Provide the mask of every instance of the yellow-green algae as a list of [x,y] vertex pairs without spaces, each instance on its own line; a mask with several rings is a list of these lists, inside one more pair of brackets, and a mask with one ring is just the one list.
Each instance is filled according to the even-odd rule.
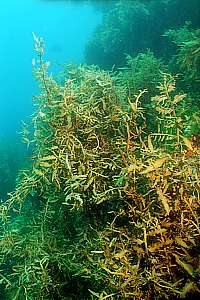
[[[127,72],[133,71],[130,62],[127,69],[118,74],[105,72],[94,66],[69,66],[65,72],[65,77],[62,83],[57,82],[47,73],[48,63],[43,61],[43,40],[35,36],[35,48],[37,55],[33,65],[35,76],[40,84],[40,94],[35,97],[35,112],[32,118],[34,133],[29,136],[27,126],[24,127],[24,139],[33,147],[34,151],[29,168],[20,172],[16,189],[1,206],[1,234],[0,249],[1,271],[0,275],[1,283],[5,288],[7,299],[177,299],[199,291],[199,262],[200,214],[199,177],[200,173],[199,154],[199,143],[193,139],[188,127],[191,119],[186,117],[187,104],[190,99],[185,93],[176,89],[176,79],[163,70],[159,72],[157,79],[151,86],[151,94],[145,88],[134,93],[130,90],[131,81],[127,82]],[[149,109],[154,120],[153,125],[148,115]]]

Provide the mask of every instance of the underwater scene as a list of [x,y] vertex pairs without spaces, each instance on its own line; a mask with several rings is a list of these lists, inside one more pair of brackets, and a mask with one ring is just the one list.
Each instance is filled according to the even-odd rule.
[[1,105],[0,118],[0,300],[157,300],[200,299],[200,4],[198,0],[23,0],[9,0],[1,2],[0,17],[1,46],[0,50],[1,80],[0,95]]

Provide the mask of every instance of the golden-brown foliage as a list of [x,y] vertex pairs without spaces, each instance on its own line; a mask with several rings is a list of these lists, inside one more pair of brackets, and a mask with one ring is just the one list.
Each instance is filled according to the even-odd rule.
[[188,293],[199,292],[199,278],[200,264],[199,260],[200,216],[199,178],[200,173],[199,152],[199,145],[184,135],[184,125],[178,107],[186,98],[186,94],[176,93],[175,80],[170,74],[163,74],[163,79],[158,88],[158,95],[152,98],[152,104],[155,109],[154,114],[158,128],[156,132],[146,132],[146,122],[145,111],[141,104],[141,99],[148,91],[140,91],[133,99],[115,83],[115,77],[94,67],[82,66],[69,70],[63,85],[56,83],[46,72],[47,65],[42,62],[42,40],[35,38],[38,58],[34,65],[36,75],[41,85],[41,94],[35,99],[37,110],[33,117],[34,133],[33,140],[34,150],[33,163],[31,168],[22,172],[15,191],[1,208],[3,234],[0,246],[0,257],[2,265],[10,265],[3,269],[1,280],[10,294],[10,299],[49,299],[52,293],[60,299],[75,299],[69,292],[69,283],[81,278],[88,281],[87,296],[78,294],[79,299],[167,299],[184,298]]

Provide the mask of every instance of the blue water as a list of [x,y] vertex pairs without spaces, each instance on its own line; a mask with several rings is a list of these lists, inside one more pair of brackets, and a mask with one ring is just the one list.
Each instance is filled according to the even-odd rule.
[[72,62],[79,63],[83,61],[83,53],[85,44],[96,26],[100,21],[101,17],[100,12],[95,11],[89,4],[83,2],[73,1],[72,2],[62,1],[28,0],[7,0],[1,1],[0,14],[0,112],[0,138],[20,132],[21,120],[26,120],[33,110],[32,103],[32,97],[35,91],[35,83],[32,77],[31,64],[33,54],[33,41],[32,32],[44,38],[46,49],[46,56],[55,67],[59,64]]

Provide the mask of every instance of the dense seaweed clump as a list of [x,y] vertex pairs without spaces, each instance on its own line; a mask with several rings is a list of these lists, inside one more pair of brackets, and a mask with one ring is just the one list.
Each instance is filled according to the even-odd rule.
[[[200,145],[199,110],[194,110],[195,94],[182,89],[184,79],[171,75],[167,67],[149,51],[134,57],[127,56],[127,65],[116,72],[106,72],[93,65],[66,66],[61,79],[56,81],[48,72],[49,63],[43,60],[43,40],[34,36],[36,57],[33,61],[33,70],[40,87],[40,94],[34,97],[35,109],[30,130],[24,123],[23,136],[24,141],[33,148],[33,154],[27,168],[19,172],[15,191],[9,194],[7,201],[1,204],[0,278],[6,299],[179,299],[200,294],[200,197],[199,193],[200,181]],[[182,70],[194,68],[190,76],[196,76],[199,71],[194,66],[199,56],[185,65],[190,51],[199,55],[198,48],[191,50],[191,44],[184,42],[180,45],[178,61]],[[176,36],[171,31],[167,35]]]
[[200,79],[200,29],[192,29],[192,25],[191,22],[186,22],[184,26],[178,29],[174,30],[170,29],[163,35],[171,39],[170,40],[178,47],[178,58],[176,62],[177,67],[178,71],[182,73],[182,76],[185,82],[191,85],[194,93],[195,90],[199,92],[198,86]]

